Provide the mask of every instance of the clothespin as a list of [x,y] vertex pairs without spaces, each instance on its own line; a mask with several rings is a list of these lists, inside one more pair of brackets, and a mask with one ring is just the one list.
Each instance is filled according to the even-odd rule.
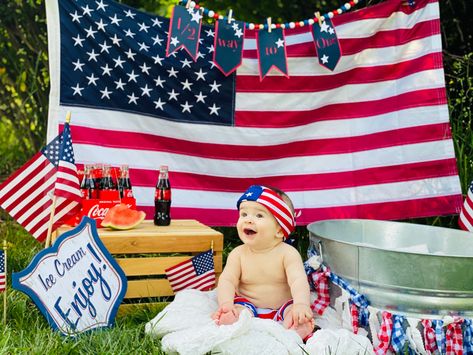
[[271,25],[271,17],[269,17],[267,18],[268,32],[271,33],[271,28],[272,30]]
[[233,13],[232,9],[230,9],[228,15],[228,24],[230,24],[232,20],[232,11]]
[[214,242],[212,239],[211,244],[211,250],[213,253],[214,247]]
[[320,14],[321,13],[317,11],[317,12],[314,13],[315,17],[316,18],[319,25],[321,24],[322,18]]
[[70,123],[71,119],[71,112],[69,111],[67,111],[65,121],[67,122],[65,123]]
[[415,4],[415,0],[406,0],[408,1],[403,1],[402,4],[404,6],[410,5],[408,6],[413,7]]

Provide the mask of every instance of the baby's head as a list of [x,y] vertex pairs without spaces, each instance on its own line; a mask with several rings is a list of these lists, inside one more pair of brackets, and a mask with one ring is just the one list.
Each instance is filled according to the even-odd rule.
[[237,203],[240,215],[237,225],[237,228],[240,239],[246,243],[256,243],[263,247],[267,244],[271,245],[282,241],[288,237],[295,227],[294,208],[290,199],[285,193],[278,189],[257,185],[252,185],[240,198]]

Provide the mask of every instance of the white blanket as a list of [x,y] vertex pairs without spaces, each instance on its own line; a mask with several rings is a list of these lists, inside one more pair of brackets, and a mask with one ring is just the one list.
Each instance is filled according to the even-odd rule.
[[252,317],[248,311],[243,311],[238,321],[231,325],[218,326],[211,318],[211,314],[217,309],[216,295],[214,291],[204,292],[193,290],[185,290],[178,293],[173,301],[153,319],[147,323],[145,329],[145,333],[161,337],[162,350],[169,354],[195,355],[208,353],[257,355],[272,354],[323,354],[326,349],[331,354],[372,354],[372,348],[368,339],[343,329],[324,329],[317,331],[305,345],[295,331],[286,329],[276,322]]

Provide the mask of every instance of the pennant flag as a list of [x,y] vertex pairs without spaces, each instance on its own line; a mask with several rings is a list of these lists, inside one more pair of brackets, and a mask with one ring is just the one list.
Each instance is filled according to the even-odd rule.
[[468,189],[467,194],[464,200],[463,206],[460,213],[458,223],[460,228],[466,231],[473,232],[473,180]]
[[314,40],[315,47],[317,54],[319,64],[333,71],[335,68],[341,57],[341,53],[340,44],[337,37],[335,29],[329,17],[320,23],[316,23],[312,25],[312,32]]
[[262,81],[272,68],[279,70],[284,76],[289,77],[288,72],[287,58],[284,32],[282,28],[277,28],[270,31],[262,30],[257,32],[257,50],[259,67],[260,77]]
[[57,196],[52,232],[79,211],[81,198],[79,181],[76,169],[69,126],[66,122],[62,133],[55,138],[0,186],[0,206],[4,209],[35,238],[41,242],[46,238],[52,203],[52,194]]
[[202,25],[201,41],[195,63],[184,50],[165,57],[169,19],[149,15],[112,1],[103,0],[98,4],[88,1],[46,0],[51,86],[48,138],[56,136],[67,111],[74,111],[74,150],[78,164],[103,162],[116,166],[128,163],[138,208],[152,218],[154,211],[154,190],[160,165],[169,165],[173,191],[173,218],[196,219],[210,226],[232,226],[238,217],[234,202],[252,184],[277,187],[288,193],[301,215],[297,220],[298,225],[334,218],[402,219],[459,213],[463,202],[450,128],[444,77],[438,2],[434,0],[417,0],[413,8],[398,1],[388,1],[332,18],[343,55],[333,72],[318,64],[310,26],[284,30],[289,78],[274,70],[261,81],[259,76],[256,31],[245,30],[242,66],[226,77],[212,62],[215,36],[214,28]]
[[227,76],[233,72],[242,64],[243,46],[245,27],[244,22],[239,21],[217,20],[215,28],[215,37],[213,62],[221,71],[221,72]]
[[0,292],[4,292],[6,289],[6,263],[5,252],[2,250],[0,250]]
[[211,249],[207,251],[195,256],[190,259],[180,263],[165,270],[167,277],[174,292],[177,292],[184,289],[211,290],[215,285],[215,273],[213,257],[213,253]]
[[[181,48],[185,49],[194,60],[195,61],[197,59],[200,35],[201,23],[202,16],[199,9],[186,8],[182,6],[175,6],[173,9],[172,17],[169,28],[169,35],[167,41],[166,57],[170,55]],[[143,22],[142,27],[144,32],[147,32],[149,27]],[[140,47],[147,51],[149,47],[143,42],[144,46]]]

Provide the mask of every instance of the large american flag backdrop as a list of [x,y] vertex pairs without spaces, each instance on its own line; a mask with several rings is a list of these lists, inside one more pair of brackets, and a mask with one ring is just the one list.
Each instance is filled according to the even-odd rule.
[[243,64],[234,74],[225,78],[212,63],[214,26],[202,26],[198,58],[194,63],[184,49],[166,58],[165,53],[169,21],[111,1],[47,0],[47,12],[51,83],[48,135],[54,137],[70,109],[76,160],[79,164],[101,162],[115,165],[128,164],[138,207],[152,216],[154,189],[160,164],[168,164],[173,191],[172,218],[195,218],[209,225],[233,225],[237,219],[236,200],[252,184],[272,185],[286,191],[302,213],[297,222],[303,224],[330,218],[357,218],[394,219],[459,213],[462,203],[462,198],[449,122],[443,66],[438,2],[434,0],[417,0],[413,8],[397,0],[390,1],[334,17],[333,23],[341,45],[342,57],[333,73],[318,64],[310,27],[285,30],[290,79],[274,71],[260,82],[258,72],[255,31],[245,31]]

